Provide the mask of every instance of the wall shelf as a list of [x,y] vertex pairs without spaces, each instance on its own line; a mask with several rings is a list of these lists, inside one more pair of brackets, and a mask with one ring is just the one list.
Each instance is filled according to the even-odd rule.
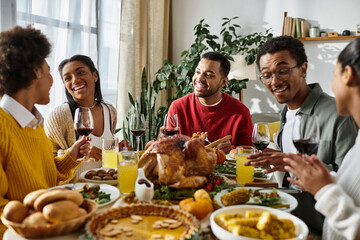
[[311,37],[297,38],[301,41],[329,41],[334,40],[332,41],[343,40],[350,40],[360,37],[360,36],[356,35],[352,35],[350,36],[346,36],[330,37]]

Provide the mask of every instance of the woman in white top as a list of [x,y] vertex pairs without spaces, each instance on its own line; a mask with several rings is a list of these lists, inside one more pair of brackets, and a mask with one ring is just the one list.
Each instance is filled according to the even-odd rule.
[[[75,109],[79,107],[90,108],[94,119],[94,128],[92,132],[89,136],[91,139],[89,148],[87,148],[87,161],[83,161],[82,165],[77,172],[77,176],[83,171],[88,169],[102,167],[101,159],[102,155],[101,144],[101,139],[113,137],[116,126],[116,109],[111,105],[103,101],[100,85],[100,77],[98,72],[94,65],[93,61],[88,57],[83,55],[76,55],[68,59],[63,60],[60,64],[58,68],[65,87],[66,95],[68,102],[59,106],[52,111],[45,122],[45,129],[46,133],[53,145],[53,152],[54,156],[62,156],[66,151],[79,137],[75,131],[73,122]],[[132,148],[124,139],[119,145],[120,151],[124,147]]]
[[[298,185],[315,196],[317,202],[315,208],[326,217],[323,228],[323,239],[360,239],[360,175],[359,171],[360,167],[360,134],[359,130],[355,144],[346,155],[337,173],[329,171],[314,154],[304,160],[298,155],[290,154],[283,161],[288,165],[284,168],[296,176],[298,180],[287,178],[292,183]],[[360,37],[349,43],[340,54],[334,72],[334,78],[332,84],[332,89],[335,95],[338,113],[343,116],[352,115],[357,125],[360,127]]]

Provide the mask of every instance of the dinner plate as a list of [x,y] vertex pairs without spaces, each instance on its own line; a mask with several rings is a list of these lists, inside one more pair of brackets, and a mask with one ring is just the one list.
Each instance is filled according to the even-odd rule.
[[226,154],[226,160],[231,163],[236,163],[236,162],[235,158],[230,157],[230,155],[228,154]]
[[110,194],[110,201],[102,204],[99,204],[99,207],[107,206],[115,201],[120,197],[120,193],[119,189],[113,186],[106,184],[84,183],[75,183],[71,184],[68,184],[60,185],[49,189],[68,187],[69,187],[73,189],[74,190],[83,188],[85,184],[88,184],[89,188],[90,187],[94,185],[98,185],[100,186],[100,190],[98,190],[106,193],[106,194]]
[[[288,204],[291,206],[288,208],[277,208],[286,212],[290,212],[297,208],[298,203],[296,199],[291,195],[287,193],[280,191],[282,190],[277,190],[277,194],[278,193],[282,200],[282,204]],[[226,207],[222,204],[221,200],[221,196],[229,192],[228,189],[225,189],[215,195],[214,198],[221,207]],[[254,189],[252,190],[259,189],[261,193],[262,192],[267,193],[271,193],[272,189],[266,189],[258,187],[236,187],[235,189],[243,188],[250,189]],[[250,200],[246,203],[254,203],[254,201],[251,197]],[[243,205],[245,204],[240,204]],[[262,205],[257,205],[260,206]]]
[[91,169],[84,171],[80,174],[80,177],[81,179],[86,181],[87,182],[100,184],[104,184],[117,185],[118,181],[119,180],[94,180],[85,178],[85,176],[87,172],[92,170],[96,171],[102,169],[107,170],[111,168],[94,168],[96,169]]

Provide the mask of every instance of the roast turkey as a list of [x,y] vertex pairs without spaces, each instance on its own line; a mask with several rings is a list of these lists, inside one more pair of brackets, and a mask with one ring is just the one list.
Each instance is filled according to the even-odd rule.
[[179,135],[168,136],[152,142],[148,144],[146,150],[139,160],[138,166],[143,168],[146,176],[151,179],[157,179],[162,185],[166,185],[173,188],[198,188],[204,185],[207,181],[206,177],[214,171],[217,160],[216,150],[209,148],[205,148],[203,136],[199,137],[191,138],[187,136],[178,134]]

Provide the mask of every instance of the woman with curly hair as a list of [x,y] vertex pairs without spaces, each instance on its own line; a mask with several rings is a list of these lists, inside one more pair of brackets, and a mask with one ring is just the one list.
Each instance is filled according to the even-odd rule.
[[[5,205],[11,200],[21,200],[30,192],[40,189],[46,189],[60,184],[69,180],[74,170],[82,163],[76,160],[83,155],[89,146],[87,137],[83,137],[73,144],[62,157],[53,157],[51,143],[47,137],[42,126],[43,118],[36,108],[35,104],[45,105],[49,103],[49,92],[53,82],[49,67],[45,59],[49,55],[51,46],[47,38],[40,31],[30,27],[24,28],[17,26],[12,29],[0,33],[0,92],[1,98],[0,107],[0,208],[1,214]],[[0,224],[0,239],[6,228],[3,224]]]

